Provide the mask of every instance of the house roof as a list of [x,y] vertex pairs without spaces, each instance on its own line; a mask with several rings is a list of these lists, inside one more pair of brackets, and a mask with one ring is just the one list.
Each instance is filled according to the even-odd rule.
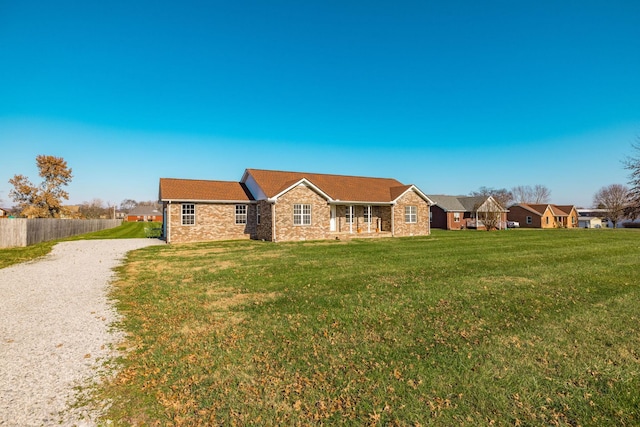
[[542,204],[527,204],[521,203],[514,206],[519,206],[536,214],[540,216],[544,215],[544,213],[548,208],[554,216],[563,217],[569,216],[571,211],[574,207],[571,205],[564,205]]
[[[274,198],[302,180],[306,180],[323,193],[335,201],[354,202],[385,203],[392,202],[414,186],[403,184],[395,179],[311,173],[264,170],[256,169],[247,169],[242,179],[245,183],[250,175],[268,198]],[[420,194],[424,195],[418,190]]]
[[136,216],[157,216],[162,214],[161,210],[157,206],[147,205],[139,205],[127,212],[127,215]]
[[474,212],[487,201],[490,197],[482,196],[460,196],[438,195],[429,195],[428,197],[444,210],[451,212]]
[[465,212],[466,210],[460,200],[461,196],[439,195],[429,195],[428,197],[435,202],[435,204],[441,208],[446,211],[458,212]]
[[172,200],[179,201],[250,201],[254,199],[244,184],[238,182],[222,181],[200,180],[165,178],[160,178],[159,199],[163,201],[168,201]]

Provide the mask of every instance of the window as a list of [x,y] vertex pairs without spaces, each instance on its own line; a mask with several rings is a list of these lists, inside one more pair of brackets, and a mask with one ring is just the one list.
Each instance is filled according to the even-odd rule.
[[417,207],[415,206],[405,206],[405,222],[408,223],[416,223],[417,221]]
[[532,224],[532,218],[531,216],[527,216],[526,219],[526,223],[528,224]]
[[460,213],[458,212],[454,212],[453,219],[454,217],[454,222],[460,222]]
[[364,216],[364,223],[367,224],[371,223],[371,206],[366,206],[364,209],[363,218]]
[[293,221],[294,225],[311,225],[311,204],[294,204],[293,211]]
[[247,222],[247,205],[236,205],[235,208],[235,224],[239,225],[242,224],[246,224]]
[[352,206],[348,206],[346,210],[345,216],[346,224],[351,224],[353,221],[353,208]]
[[195,204],[183,204],[181,207],[181,225],[195,225]]
[[260,211],[260,205],[256,205],[256,221],[257,225],[260,225],[261,216]]

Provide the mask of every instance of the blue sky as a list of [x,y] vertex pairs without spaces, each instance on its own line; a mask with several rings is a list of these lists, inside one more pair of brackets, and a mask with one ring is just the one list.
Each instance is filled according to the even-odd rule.
[[622,164],[640,130],[640,1],[278,1],[111,1],[107,2],[0,0],[0,204],[10,206],[8,179],[19,172],[40,183],[35,163],[38,153],[64,157],[75,176],[68,188],[71,204],[96,199],[118,204],[124,199],[154,200],[160,177],[239,180],[245,168],[256,168],[387,177],[414,184],[427,193],[467,194],[483,186],[498,188],[542,184],[551,189],[553,203],[588,206],[599,187],[629,180]]

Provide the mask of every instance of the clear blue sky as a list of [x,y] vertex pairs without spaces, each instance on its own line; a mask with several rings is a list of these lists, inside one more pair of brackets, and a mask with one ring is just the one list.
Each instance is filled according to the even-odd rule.
[[190,1],[61,1],[0,0],[0,204],[10,206],[8,180],[19,172],[40,183],[34,159],[38,153],[64,157],[75,176],[68,189],[71,204],[99,198],[106,202],[156,199],[159,177],[239,180],[245,168],[257,168],[387,177],[416,185],[427,193],[466,194],[483,186],[501,188],[542,183],[552,190],[552,203],[590,205],[594,193],[602,186],[629,180],[622,164],[640,130],[640,0],[568,1]]

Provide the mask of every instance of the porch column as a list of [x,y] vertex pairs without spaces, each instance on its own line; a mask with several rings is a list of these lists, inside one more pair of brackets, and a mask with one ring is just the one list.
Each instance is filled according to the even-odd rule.
[[371,205],[367,205],[368,221],[368,233],[371,233],[371,219],[372,221],[371,214]]
[[353,231],[353,224],[354,220],[353,209],[353,205],[349,205],[350,221],[350,225],[349,223],[350,228],[350,232],[352,235]]

